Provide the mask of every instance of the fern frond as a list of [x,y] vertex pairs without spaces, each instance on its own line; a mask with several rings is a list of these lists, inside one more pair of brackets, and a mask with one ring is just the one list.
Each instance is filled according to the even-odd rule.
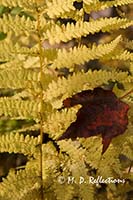
[[130,94],[126,99],[125,97],[125,101],[129,104],[133,104],[133,94]]
[[69,109],[70,110],[64,109],[64,110],[60,112],[58,111],[48,116],[46,123],[45,121],[43,127],[46,132],[49,133],[50,137],[54,139],[56,139],[63,134],[63,133],[72,122],[75,121],[76,117],[76,114],[79,108],[79,106],[77,106],[77,107]]
[[24,1],[26,0],[12,0],[14,1],[10,0],[0,0],[0,4],[10,8],[13,7],[20,7],[24,9],[22,10],[31,11],[35,11],[36,9],[36,0]]
[[[68,141],[59,141],[58,143],[60,147],[61,151],[66,152],[69,156],[70,161],[71,159],[71,164],[69,165],[70,169],[69,170],[71,171],[72,175],[75,179],[76,183],[78,186],[79,187],[78,192],[79,195],[78,196],[84,199],[87,199],[88,194],[88,190],[89,190],[89,194],[90,200],[94,199],[93,198],[94,193],[94,189],[93,185],[89,184],[89,182],[88,169],[86,168],[85,161],[85,152],[86,150],[81,147],[80,146],[80,142],[76,141],[74,142],[70,140],[66,140]],[[80,177],[83,177],[85,179],[86,183],[87,184],[80,184]]]
[[84,12],[83,8],[79,9],[81,10],[77,10],[77,9],[70,12],[67,12],[60,15],[60,18],[65,19],[71,18],[72,19],[76,21],[83,20]]
[[1,52],[0,57],[0,61],[3,61],[1,62],[6,61],[7,61],[15,59],[16,55],[14,54],[16,53],[15,50],[13,43],[11,41],[9,42],[1,41],[0,44],[0,50]]
[[103,10],[110,7],[116,7],[126,5],[133,3],[133,1],[131,0],[117,0],[109,1],[103,2],[105,1],[101,1],[97,0],[99,1],[84,0],[83,1],[84,5],[83,6],[86,13],[91,13],[89,12]]
[[35,124],[30,126],[26,126],[26,127],[15,130],[11,131],[14,133],[17,133],[22,134],[20,133],[24,134],[22,133],[26,134],[24,133],[30,133],[34,131],[35,131],[39,132],[40,128],[40,124],[38,123]]
[[15,99],[7,97],[1,97],[0,100],[0,116],[1,116],[5,115],[3,116],[19,119],[25,119],[29,118],[38,119],[39,117],[40,103],[38,102],[36,102],[32,100],[27,100]]
[[38,50],[37,47],[30,48],[26,47],[23,47],[18,44],[19,43],[13,44],[11,40],[9,42],[5,42],[5,41],[0,42],[0,50],[1,52],[0,59],[2,62],[5,61],[15,60],[17,59],[24,60],[26,56],[34,56],[34,57],[36,56],[37,58],[38,54]]
[[[61,175],[61,172],[59,172],[59,169],[64,162],[66,160],[60,155],[59,155],[55,147],[52,142],[48,142],[47,144],[43,144],[43,176],[45,191],[45,197],[49,199],[57,199],[61,200],[63,193],[64,190],[65,192],[66,190],[67,194],[64,199],[68,200],[73,197],[74,190],[73,186],[69,184],[66,182],[63,183],[65,184],[61,184],[61,183],[59,180],[59,175]],[[52,187],[49,188],[48,186],[51,185],[52,183]],[[59,190],[62,189],[62,191]],[[31,163],[33,166],[32,162]],[[47,189],[48,188],[50,189]]]
[[131,138],[127,138],[129,139],[124,143],[124,148],[122,152],[121,153],[127,157],[129,158],[127,159],[133,160],[133,150],[132,145],[133,141],[133,137],[131,135]]
[[74,0],[64,0],[66,1],[62,0],[54,0],[50,1],[47,1],[46,3],[47,5],[46,12],[50,18],[60,17],[60,15],[62,15],[67,12],[70,12],[75,10],[75,7],[73,6]]
[[2,63],[0,66],[0,70],[9,69],[11,70],[12,68],[15,69],[20,69],[18,68],[22,69],[23,65],[23,62],[20,62],[20,60],[16,58],[15,60],[12,60],[8,62]]
[[86,47],[87,46],[75,47],[68,50],[64,49],[58,51],[57,59],[55,59],[53,64],[50,66],[53,68],[58,68],[67,67],[69,68],[74,66],[74,64],[80,65],[78,64],[84,64],[84,63],[89,61],[90,60],[97,59],[103,57],[111,52],[113,52],[119,43],[121,39],[121,35],[111,42],[107,44],[101,44],[97,46],[96,45],[92,46],[92,48],[91,49]]
[[[109,177],[118,178],[123,177],[123,169],[119,157],[121,153],[130,159],[129,160],[133,159],[132,135],[133,125],[133,95],[129,92],[132,88],[133,78],[132,73],[133,69],[132,62],[133,58],[132,53],[132,41],[125,40],[128,33],[121,29],[127,28],[133,24],[130,13],[125,17],[117,17],[101,18],[95,21],[91,17],[91,13],[103,10],[107,8],[116,7],[124,5],[129,5],[133,0],[114,0],[110,1],[94,0],[28,0],[0,0],[1,9],[5,9],[0,12],[0,31],[4,36],[0,37],[0,114],[1,119],[0,122],[0,153],[5,154],[4,152],[23,155],[27,158],[25,166],[20,166],[10,170],[5,179],[0,180],[0,200],[60,200],[81,199],[85,200],[104,199],[111,198],[111,199],[120,198],[117,188],[117,184],[108,184],[103,188],[103,184],[89,184],[90,176],[101,176],[105,179]],[[62,104],[64,99],[84,90],[92,90],[97,87],[110,88],[112,85],[113,91],[119,98],[123,96],[122,101],[126,102],[130,108],[128,112],[128,126],[125,133],[113,139],[106,152],[101,156],[103,146],[101,136],[97,136],[86,138],[78,138],[73,141],[71,139],[65,140],[57,140],[77,118],[77,113],[81,107],[81,104],[70,108],[64,108]],[[100,60],[100,70],[80,71],[84,63],[96,59]],[[106,37],[94,37],[99,45],[95,45],[93,41],[89,44],[90,39],[86,38],[82,46],[82,37],[97,33],[100,32],[112,32]],[[123,71],[115,71],[109,66],[121,65],[122,61],[129,61],[123,65]],[[89,17],[89,21],[86,21],[86,13],[90,13]],[[71,177],[74,177],[74,183],[71,185]],[[8,123],[14,123],[12,127],[8,127]],[[65,182],[61,182],[60,177],[64,177]],[[85,182],[82,185],[80,178],[83,178]],[[119,36],[114,39],[119,34],[123,34],[123,39]],[[116,192],[114,198],[111,193]],[[3,128],[5,122],[7,129]],[[81,9],[76,6],[81,4]],[[81,64],[81,68],[75,67]],[[72,19],[73,23],[67,22]],[[130,95],[124,97],[125,93]],[[108,64],[108,60],[113,62]],[[22,119],[24,124],[20,124]],[[131,175],[128,179],[130,183]],[[40,195],[44,193],[44,198]],[[124,193],[128,192],[123,189]],[[66,46],[66,50],[62,45]],[[117,87],[113,87],[114,83]]]
[[129,121],[128,128],[125,134],[126,134],[126,136],[123,140],[123,138],[121,135],[122,139],[121,138],[122,142],[122,146],[121,150],[122,148],[121,154],[125,155],[127,157],[132,161],[133,159],[133,147],[132,142],[133,144],[133,137],[132,133],[133,127],[133,122],[132,124],[133,120],[132,122],[133,116],[133,103],[131,107],[130,105],[129,117],[130,123]]
[[40,187],[40,179],[38,171],[31,168],[32,169],[18,171],[17,174],[15,171],[11,170],[7,178],[1,183],[0,184],[0,199],[9,200],[13,199],[16,200],[26,200],[30,199],[35,200],[40,198],[40,191],[39,193]]
[[[92,169],[98,169],[98,174],[96,175],[99,175],[105,178],[107,178],[113,176],[114,171],[120,176],[122,175],[120,162],[118,158],[119,154],[119,151],[116,151],[116,149],[111,143],[107,151],[101,158],[102,144],[102,142],[100,138],[98,137],[92,137],[94,138],[80,139],[81,143],[86,150],[86,154],[85,155],[86,157],[86,161]],[[112,159],[110,159],[110,156],[113,152],[113,156],[114,155]],[[105,167],[106,165],[106,171],[104,167]]]
[[31,137],[28,135],[24,137],[24,135],[23,134],[15,133],[7,133],[7,134],[0,136],[1,143],[0,144],[0,152],[6,152],[13,153],[11,152],[17,153],[21,153],[29,157],[29,160],[36,152],[37,154],[38,149],[36,147],[39,143],[39,136],[37,139],[37,137],[35,138],[31,136]]
[[94,20],[90,22],[85,22],[79,21],[75,23],[77,24],[69,24],[69,22],[66,26],[64,25],[60,26],[56,24],[57,25],[53,25],[50,29],[48,29],[44,35],[45,39],[49,39],[49,41],[51,44],[60,43],[61,41],[66,42],[74,38],[79,38],[82,36],[86,36],[91,33],[92,34],[93,34],[100,31],[107,32],[111,31],[112,30],[117,30],[121,28],[126,28],[132,25],[133,23],[133,22],[127,19],[122,19],[115,17],[113,18],[101,18],[98,20]]
[[[114,176],[114,172],[115,172],[115,176],[119,178],[120,177],[122,177],[122,169],[119,158],[119,151],[117,151],[117,150],[114,146],[110,145],[110,146],[103,156],[99,164],[98,173],[99,175],[105,178],[112,177]],[[113,153],[113,156],[110,160],[110,155],[112,155]]]
[[[65,184],[61,184],[57,182],[56,181],[53,185],[55,195],[58,200],[63,200],[61,199],[68,200],[69,200],[73,198],[74,191],[74,187],[70,184],[64,183]],[[65,197],[64,195],[65,193]]]
[[86,149],[85,155],[86,159],[86,163],[90,165],[89,166],[93,169],[98,169],[98,166],[101,159],[102,146],[102,142],[100,137],[92,137],[88,138],[80,138],[79,141],[80,141],[82,146]]
[[[54,142],[48,142],[47,144],[43,144],[42,149],[43,153],[42,160],[43,172],[44,176],[43,174],[44,186],[46,187],[50,184],[51,186],[51,181],[53,184],[54,180],[55,180],[59,181],[57,180],[57,176],[61,173],[57,170],[60,168],[61,161],[60,163],[60,157],[54,144],[52,143]],[[38,154],[36,154],[37,164],[39,167],[39,159]],[[33,167],[29,165],[29,169],[31,167]],[[32,162],[31,160],[31,164],[32,166]]]
[[[75,72],[71,77],[70,75],[67,79],[63,77],[64,78],[58,78],[57,82],[53,81],[49,84],[48,88],[44,93],[44,98],[47,102],[48,101],[56,100],[57,97],[59,102],[60,99],[61,101],[75,93],[88,89],[92,89],[96,87],[100,86],[105,83],[108,83],[109,80],[116,81],[123,83],[128,82],[133,80],[131,76],[129,76],[127,72],[120,72],[113,71],[111,72],[103,70],[96,71],[96,70],[92,72],[91,70],[86,73],[80,72],[79,71],[76,75]],[[69,89],[68,86],[68,85],[70,85]]]
[[96,4],[97,0],[92,1],[94,0],[83,0],[83,3],[89,5],[93,4],[92,3]]
[[23,34],[29,35],[31,32],[35,32],[35,26],[34,21],[33,21],[29,18],[27,18],[24,16],[21,17],[17,15],[15,16],[9,15],[11,14],[5,15],[4,13],[3,18],[0,18],[0,31],[5,33],[9,33],[11,32],[15,34],[17,36]]
[[40,75],[39,71],[37,71],[29,69],[25,70],[27,69],[20,68],[22,69],[8,69],[0,70],[0,87],[3,88],[10,88],[14,89],[21,88],[26,88],[28,85],[28,83],[35,82],[39,82]]
[[112,55],[112,59],[116,59],[125,61],[130,60],[128,61],[133,61],[133,53],[130,52],[126,50],[124,51],[119,55],[113,56]]
[[[64,162],[65,159],[61,158],[61,160],[59,160],[59,156],[60,157],[57,153],[53,152],[53,148],[51,152],[51,150],[50,145],[49,147],[47,143],[45,150],[43,149],[44,158],[43,173],[45,175],[44,184],[45,189],[45,193],[44,193],[46,198],[49,199],[57,199],[61,200],[63,196],[64,192],[62,191],[66,191],[67,193],[63,199],[68,200],[71,198],[72,199],[74,193],[74,189],[73,185],[68,184],[66,180],[65,180],[66,181],[62,184],[60,180],[60,174],[62,178],[62,176],[61,172],[58,171],[58,170]],[[63,178],[67,179],[66,178],[68,175],[68,173],[66,173],[66,177]],[[48,186],[52,184],[52,187],[48,187]],[[61,188],[61,192],[60,190]]]
[[125,39],[124,42],[125,47],[130,50],[133,50],[133,40],[131,40]]

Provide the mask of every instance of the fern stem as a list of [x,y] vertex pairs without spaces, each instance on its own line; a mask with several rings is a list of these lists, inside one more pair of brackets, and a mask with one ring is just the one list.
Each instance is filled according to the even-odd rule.
[[130,173],[132,168],[133,162],[131,162],[128,170],[128,175]]
[[[42,116],[43,110],[43,90],[41,90],[40,97],[41,104],[40,113],[40,169],[41,185],[41,198],[42,200],[44,199],[43,190],[43,159],[42,161],[43,155],[42,145],[43,143],[43,120]],[[40,68],[40,82],[42,83],[43,67],[43,62],[42,49],[41,40],[40,25],[40,14],[38,11],[37,20],[37,27],[38,37],[39,43],[38,41],[39,47],[39,52]]]
[[131,89],[131,90],[119,98],[122,99],[126,97],[133,92],[133,89]]

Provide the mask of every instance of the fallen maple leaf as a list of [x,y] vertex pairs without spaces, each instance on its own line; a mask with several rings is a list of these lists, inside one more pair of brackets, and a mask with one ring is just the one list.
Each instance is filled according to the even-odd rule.
[[127,127],[128,122],[128,118],[127,114],[129,107],[126,103],[122,102],[111,90],[105,90],[101,88],[97,87],[99,88],[95,88],[92,92],[91,90],[86,90],[76,94],[69,98],[63,101],[64,107],[70,107],[79,104],[83,105],[82,106],[77,113],[77,118],[75,122],[71,123],[71,124],[67,129],[63,135],[57,140],[59,140],[67,138],[75,139],[78,137],[83,137],[85,138],[93,136],[100,134],[102,135],[102,139],[103,147],[102,154],[106,151],[112,139],[113,138],[121,134],[123,134]]

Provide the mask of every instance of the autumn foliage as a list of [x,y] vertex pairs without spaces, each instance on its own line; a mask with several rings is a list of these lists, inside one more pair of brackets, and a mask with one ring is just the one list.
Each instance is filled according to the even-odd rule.
[[75,122],[71,123],[71,124],[67,129],[63,135],[58,140],[68,138],[75,139],[78,137],[83,137],[85,138],[98,135],[101,134],[102,136],[103,149],[102,152],[103,153],[106,151],[112,139],[113,138],[119,135],[124,133],[126,129],[128,123],[128,119],[127,114],[129,107],[126,103],[122,102],[111,90],[105,90],[100,87],[96,88],[92,91],[90,90],[86,90],[81,92],[74,95],[70,98],[67,98],[63,103],[66,108],[74,106],[78,104],[81,104],[82,106],[77,113],[77,118]]

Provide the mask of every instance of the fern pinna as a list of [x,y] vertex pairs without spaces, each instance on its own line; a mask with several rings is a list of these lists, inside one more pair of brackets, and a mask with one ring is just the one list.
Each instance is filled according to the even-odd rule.
[[[116,0],[110,1],[106,0],[77,0],[33,0],[29,1],[23,0],[0,0],[0,118],[0,199],[5,200],[63,200],[82,200],[122,199],[120,200],[130,199],[132,187],[131,168],[133,157],[133,150],[132,146],[133,138],[132,132],[133,124],[133,108],[132,104],[133,98],[132,89],[133,83],[133,72],[132,35],[131,33],[133,24],[131,11],[133,0]],[[100,96],[102,91],[110,91],[121,104],[125,106],[126,110],[118,109],[118,115],[123,117],[123,121],[118,120],[122,126],[125,123],[123,131],[119,131],[116,121],[114,127],[117,137],[113,138],[108,129],[111,140],[102,153],[102,141],[101,132],[97,130],[93,137],[90,137],[91,133],[87,138],[81,137],[77,137],[78,129],[82,128],[82,124],[78,123],[77,129],[72,129],[68,140],[64,135],[81,114],[83,107],[81,101],[85,101],[86,97],[82,99],[82,95],[86,91],[94,95],[97,88],[100,88]],[[83,119],[87,119],[87,115],[96,128],[99,121],[85,110],[84,111]],[[92,106],[95,98],[87,96]],[[103,114],[101,108],[99,108],[101,119]],[[104,107],[104,95],[103,95],[101,100]],[[8,164],[4,164],[3,159],[8,161]],[[95,110],[99,103],[97,100],[97,105],[93,106]],[[110,100],[108,100],[108,104],[111,108]],[[71,103],[76,99],[76,104]],[[14,156],[14,161],[9,159]],[[74,141],[72,136],[74,134]]]

